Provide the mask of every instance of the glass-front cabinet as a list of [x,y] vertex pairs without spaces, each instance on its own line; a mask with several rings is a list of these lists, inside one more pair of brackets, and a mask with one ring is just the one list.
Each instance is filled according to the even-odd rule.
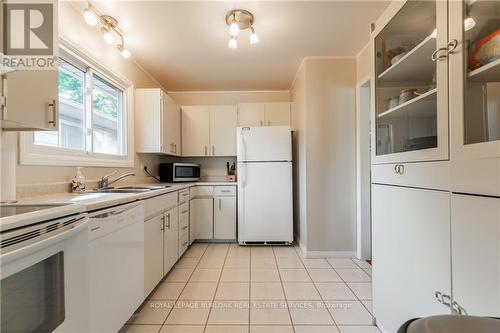
[[465,159],[500,158],[500,2],[496,0],[465,0],[465,1],[450,1],[450,39],[457,41],[458,45],[456,52],[450,56],[450,116],[452,132],[452,158]]
[[448,146],[448,54],[457,45],[448,43],[447,15],[448,9],[446,1],[410,0],[402,4],[395,14],[374,37],[375,64],[374,101],[375,114],[372,123],[372,131],[375,135],[373,154],[373,163],[415,162],[420,161],[443,160],[449,159]]

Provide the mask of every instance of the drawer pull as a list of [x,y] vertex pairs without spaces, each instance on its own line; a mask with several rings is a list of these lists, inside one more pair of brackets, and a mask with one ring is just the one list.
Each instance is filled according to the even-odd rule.
[[221,192],[225,193],[229,193],[232,191],[230,190],[220,190]]
[[91,231],[95,231],[101,228],[99,227],[101,226],[98,226],[96,227],[91,228],[90,232]]
[[396,174],[398,174],[403,175],[404,173],[404,165],[400,164],[398,164],[394,166],[394,170]]
[[189,227],[185,226],[181,229],[184,230],[185,230]]
[[182,214],[188,213],[188,210],[184,210],[183,212],[182,210]]

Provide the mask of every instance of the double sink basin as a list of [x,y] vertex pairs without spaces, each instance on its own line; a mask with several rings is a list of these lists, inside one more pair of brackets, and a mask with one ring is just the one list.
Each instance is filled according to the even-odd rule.
[[171,187],[171,185],[153,185],[151,186],[130,186],[116,187],[118,188],[111,187],[100,189],[95,189],[94,192],[105,193],[140,193],[163,189]]

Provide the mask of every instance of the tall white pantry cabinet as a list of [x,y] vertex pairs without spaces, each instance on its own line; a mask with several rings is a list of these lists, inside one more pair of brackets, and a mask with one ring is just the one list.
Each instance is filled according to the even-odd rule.
[[[435,314],[466,313],[472,315],[500,317],[500,57],[483,57],[477,49],[494,33],[500,29],[500,13],[498,2],[481,0],[469,1],[428,1],[408,0],[392,2],[376,24],[372,33],[373,75],[371,82],[372,102],[372,218],[373,241],[373,311],[378,326],[385,332],[395,332],[406,320]],[[475,26],[463,24],[468,17],[475,21]]]

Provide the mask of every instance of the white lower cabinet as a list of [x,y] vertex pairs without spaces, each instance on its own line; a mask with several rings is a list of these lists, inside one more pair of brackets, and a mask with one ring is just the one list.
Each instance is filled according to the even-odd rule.
[[451,229],[453,296],[453,300],[466,310],[469,315],[500,317],[500,198],[456,194],[452,194],[451,205]]
[[236,239],[236,197],[214,197],[214,238],[224,240],[232,240]]
[[435,292],[439,291],[444,294],[451,295],[450,258],[450,192],[373,184],[372,190],[373,266],[373,310],[378,324],[384,332],[396,332],[403,323],[412,318],[441,314],[449,314],[451,310],[435,300]]
[[161,214],[146,221],[145,220],[144,233],[145,241],[144,256],[145,254],[144,263],[144,267],[145,271],[144,276],[144,282],[145,296],[149,295],[149,294],[163,277],[163,223],[164,215]]
[[163,254],[163,274],[166,275],[176,262],[179,258],[178,247],[178,241],[179,243],[178,234],[178,206],[166,212],[164,218],[164,231]]
[[193,229],[193,239],[204,240],[213,239],[213,198],[195,198],[190,201],[190,222]]
[[190,222],[189,226],[190,232],[190,240],[191,244],[195,240],[236,240],[236,187],[232,185],[210,186],[204,186],[195,186],[190,189],[190,194],[191,198],[190,205]]

